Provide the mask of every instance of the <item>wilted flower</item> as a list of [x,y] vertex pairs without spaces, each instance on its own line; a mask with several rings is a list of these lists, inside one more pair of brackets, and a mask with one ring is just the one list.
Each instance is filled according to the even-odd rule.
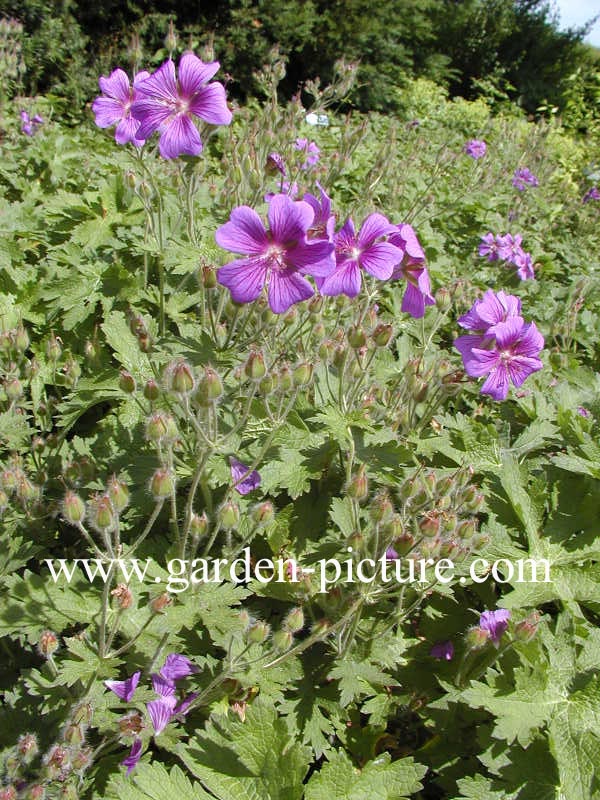
[[297,151],[301,151],[306,154],[305,159],[301,167],[302,169],[306,169],[310,166],[314,165],[319,161],[320,149],[315,143],[305,138],[297,138],[294,147]]
[[268,211],[269,231],[264,225],[257,213],[248,206],[240,206],[231,212],[230,220],[218,229],[215,236],[217,243],[226,250],[246,254],[245,258],[233,261],[217,270],[218,281],[230,290],[232,298],[236,302],[247,303],[257,299],[267,284],[269,305],[273,313],[283,313],[292,305],[313,296],[313,288],[303,275],[309,274],[325,278],[334,270],[333,245],[326,241],[307,241],[307,233],[314,220],[314,212],[310,205],[303,201],[294,201],[286,195],[278,194],[270,201]]
[[454,644],[450,641],[441,641],[443,642],[438,642],[433,645],[430,651],[430,655],[435,658],[450,661],[454,655]]
[[487,631],[492,642],[498,646],[502,636],[507,629],[509,620],[511,616],[510,610],[506,609],[496,609],[498,610],[485,611],[480,615],[479,628],[484,631]]
[[482,158],[486,154],[487,148],[486,142],[482,140],[478,140],[474,139],[466,142],[463,149],[465,153],[474,159]]
[[131,108],[131,114],[140,124],[136,135],[142,139],[148,139],[156,130],[160,131],[159,152],[165,158],[175,158],[182,154],[199,155],[203,147],[199,132],[192,119],[197,117],[208,123],[216,125],[228,125],[233,117],[227,106],[224,86],[217,82],[207,84],[220,68],[219,62],[204,63],[192,53],[185,53],[180,60],[177,74],[172,60],[167,60],[157,71],[135,86],[137,93],[136,99]]
[[368,216],[362,224],[360,231],[356,233],[353,221],[349,218],[339,232],[335,236],[335,248],[336,268],[326,279],[317,278],[317,283],[322,294],[334,296],[342,293],[354,298],[359,292],[361,287],[361,270],[363,269],[378,279],[387,280],[391,277],[394,269],[401,261],[403,254],[400,248],[385,240],[386,237],[395,232],[396,228],[381,214],[375,213]]
[[121,699],[126,702],[130,702],[132,699],[139,682],[141,676],[141,672],[137,671],[130,677],[123,681],[109,680],[104,681],[104,685]]
[[512,185],[520,191],[524,191],[528,187],[535,187],[539,186],[539,180],[528,168],[524,167],[525,168],[517,168],[514,173],[512,181]]
[[397,225],[397,230],[389,238],[389,242],[399,248],[403,254],[400,264],[394,268],[392,279],[403,277],[408,281],[402,303],[401,310],[415,318],[420,318],[424,316],[426,306],[434,305],[435,301],[432,295],[429,274],[425,262],[425,254],[413,228],[407,224]]
[[265,167],[268,172],[279,172],[284,178],[286,175],[286,171],[285,164],[283,158],[278,152],[272,152],[268,155]]
[[130,142],[139,147],[144,144],[144,137],[138,135],[139,121],[133,118],[131,111],[132,105],[137,98],[137,89],[140,83],[149,77],[149,73],[144,71],[138,73],[134,78],[132,87],[126,73],[118,67],[107,77],[103,76],[99,78],[99,85],[102,95],[96,98],[92,104],[96,125],[101,128],[107,128],[116,124],[115,141],[122,146]]

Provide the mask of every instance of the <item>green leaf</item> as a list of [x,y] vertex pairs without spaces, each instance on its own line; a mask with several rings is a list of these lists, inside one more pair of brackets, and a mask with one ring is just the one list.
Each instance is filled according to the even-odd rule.
[[206,793],[198,783],[192,783],[179,766],[172,767],[170,772],[159,762],[155,761],[151,764],[140,763],[130,777],[121,776],[112,778],[104,795],[97,794],[93,796],[99,800],[210,800],[210,795]]

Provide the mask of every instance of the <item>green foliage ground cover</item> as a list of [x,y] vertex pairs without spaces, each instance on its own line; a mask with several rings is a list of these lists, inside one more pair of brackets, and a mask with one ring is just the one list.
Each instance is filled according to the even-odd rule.
[[[46,119],[33,138],[19,134],[18,107],[4,109],[3,157],[0,166],[0,320],[3,387],[0,391],[2,711],[3,797],[28,796],[41,784],[47,797],[126,798],[439,798],[588,800],[600,797],[599,570],[598,506],[600,485],[598,345],[600,202],[581,202],[598,169],[598,142],[573,140],[557,123],[528,123],[515,112],[493,117],[485,102],[450,101],[436,84],[416,80],[403,95],[400,116],[329,116],[329,126],[308,126],[300,102],[279,106],[273,70],[262,79],[271,100],[237,108],[232,126],[212,131],[202,157],[163,161],[150,151],[139,156],[87,122],[68,128],[52,117],[52,102],[39,97],[25,106]],[[377,211],[414,227],[425,250],[437,301],[420,321],[401,312],[402,286],[369,281],[358,299],[304,303],[277,317],[261,301],[239,308],[213,278],[228,255],[215,244],[214,232],[240,203],[264,210],[263,195],[278,185],[264,167],[273,150],[294,165],[297,136],[313,138],[322,153],[313,171],[294,170],[302,195],[320,181],[331,195],[339,223]],[[341,582],[324,594],[310,573],[297,583],[205,583],[165,595],[167,561],[197,555],[295,558],[308,568],[322,558],[348,559],[348,548],[373,559],[412,536],[420,553],[433,552],[422,523],[432,515],[446,526],[442,550],[460,561],[456,581],[406,587]],[[460,317],[487,287],[516,294],[545,337],[544,368],[501,403],[482,396],[452,345]],[[146,706],[153,698],[149,677],[172,652],[187,654],[199,670],[185,680],[197,696],[189,711],[153,737]],[[148,580],[89,582],[81,569],[71,583],[52,581],[42,559],[100,555],[153,557]],[[551,582],[474,581],[468,569],[474,559],[548,559]],[[535,280],[519,281],[513,271],[476,253],[486,232],[520,234],[535,263]],[[497,646],[471,647],[481,610],[510,608],[512,622]],[[261,473],[261,485],[246,496],[235,493],[228,460],[232,455]],[[139,669],[143,675],[134,700],[125,703],[105,688],[105,679],[123,679]],[[121,766],[134,732],[146,751],[130,777]],[[527,166],[539,177],[539,186],[519,193],[511,183],[515,168]],[[486,139],[488,154],[476,161],[462,151],[466,139]],[[452,660],[432,658],[431,647],[441,641],[454,643]],[[194,392],[179,392],[173,375],[193,378]],[[378,347],[379,326],[391,325],[391,341]],[[316,91],[314,111],[324,112],[327,96]],[[81,522],[75,497],[88,502]]]

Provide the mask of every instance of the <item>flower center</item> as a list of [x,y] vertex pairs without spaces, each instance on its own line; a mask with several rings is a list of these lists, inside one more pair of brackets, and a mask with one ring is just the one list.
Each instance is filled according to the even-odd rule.
[[287,269],[286,256],[286,249],[279,245],[273,244],[267,249],[266,256],[269,261],[272,268],[281,271]]

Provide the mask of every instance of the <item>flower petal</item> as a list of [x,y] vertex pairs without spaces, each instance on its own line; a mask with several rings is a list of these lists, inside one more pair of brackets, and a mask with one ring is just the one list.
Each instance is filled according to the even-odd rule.
[[303,201],[294,201],[286,194],[279,194],[274,196],[269,203],[268,216],[270,228],[274,242],[281,245],[298,242],[305,239],[307,231],[313,221],[314,213],[309,204]]
[[133,743],[129,754],[121,763],[121,765],[126,766],[127,770],[126,774],[129,775],[141,759],[142,751],[142,739],[136,738]]
[[199,672],[198,667],[186,656],[180,654],[172,653],[167,657],[163,666],[160,671],[160,675],[168,681],[173,682]]
[[288,270],[281,272],[272,269],[270,276],[268,293],[269,305],[272,311],[277,314],[286,312],[293,305],[309,298],[315,293],[309,282],[294,270]]
[[287,260],[292,264],[300,271],[314,276],[325,277],[331,274],[335,268],[335,253],[333,244],[327,240],[319,240],[306,243],[302,242],[296,247],[289,251]]
[[92,104],[92,110],[95,115],[95,124],[101,128],[106,128],[110,127],[121,120],[124,115],[124,108],[122,103],[118,100],[100,96],[95,99]]
[[384,215],[377,213],[373,213],[365,219],[358,234],[357,241],[359,247],[363,249],[372,245],[375,240],[379,238],[393,233],[397,230],[396,226],[392,225]]
[[258,214],[248,206],[241,206],[234,209],[231,213],[229,221],[217,229],[215,236],[217,244],[224,249],[234,252],[251,255],[257,255],[264,252],[268,247],[269,243],[264,225]]
[[487,379],[484,383],[481,389],[481,393],[490,395],[494,400],[505,400],[508,395],[509,385],[509,375],[505,364],[499,363],[497,367],[491,371]]
[[233,261],[217,270],[217,278],[220,283],[228,288],[234,301],[240,303],[248,303],[257,299],[261,293],[266,281],[269,263],[266,259],[258,257]]
[[206,122],[215,125],[229,125],[232,120],[232,113],[227,105],[226,94],[224,86],[217,81],[207,86],[203,87],[190,103],[189,110],[194,114]]
[[216,73],[220,67],[220,63],[216,61],[205,63],[193,53],[185,53],[180,59],[178,67],[178,74],[179,82],[182,92],[182,96],[189,98],[198,93],[203,87]]
[[142,96],[158,98],[169,103],[174,103],[179,99],[179,95],[177,86],[175,68],[173,61],[169,58],[151,75],[138,83],[135,88]]
[[402,260],[403,254],[401,250],[388,242],[379,242],[370,245],[359,257],[360,264],[368,273],[381,280],[386,280],[390,278],[396,265]]
[[257,488],[261,482],[261,477],[258,471],[255,470],[248,473],[248,467],[234,457],[230,457],[230,468],[232,480],[234,481],[234,487],[239,494],[244,495]]
[[137,146],[142,146],[145,140],[137,138],[137,133],[139,126],[139,121],[135,120],[130,114],[128,116],[121,119],[115,130],[115,140],[118,144],[123,145],[131,142]]
[[130,83],[127,75],[122,69],[117,68],[107,77],[103,76],[99,78],[99,86],[102,93],[108,97],[115,99],[124,104],[130,102]]
[[170,721],[173,715],[173,707],[166,699],[158,699],[147,703],[147,709],[156,735],[160,734],[163,731]]
[[129,703],[132,699],[138,684],[141,676],[141,672],[137,671],[129,678],[123,681],[108,680],[104,681],[104,685],[113,692],[122,700]]
[[131,108],[131,114],[134,119],[138,120],[140,124],[137,133],[138,138],[147,139],[157,130],[163,126],[172,115],[172,109],[161,100],[153,97],[143,97],[140,99],[136,99]]
[[159,151],[162,157],[169,159],[177,157],[184,154],[191,155],[199,155],[202,151],[202,144],[199,132],[190,118],[182,114],[178,114],[170,121],[166,125],[162,130],[159,140]]
[[320,288],[321,294],[329,296],[336,296],[341,294],[345,294],[353,299],[359,292],[361,287],[361,273],[357,262],[353,260],[347,260],[336,267],[335,271],[325,279]]

